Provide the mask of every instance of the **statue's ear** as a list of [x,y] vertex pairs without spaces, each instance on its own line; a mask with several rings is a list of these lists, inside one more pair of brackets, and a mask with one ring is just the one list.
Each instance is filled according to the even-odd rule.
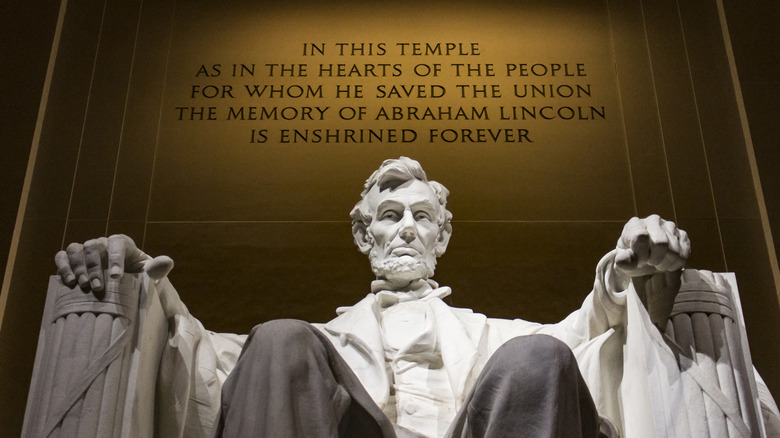
[[355,221],[352,228],[354,240],[360,251],[364,254],[368,254],[373,246],[373,239],[369,234],[368,227],[364,222],[360,221]]
[[448,222],[441,227],[437,240],[435,248],[435,253],[437,257],[438,257],[444,254],[448,245],[451,236],[452,230],[452,225]]

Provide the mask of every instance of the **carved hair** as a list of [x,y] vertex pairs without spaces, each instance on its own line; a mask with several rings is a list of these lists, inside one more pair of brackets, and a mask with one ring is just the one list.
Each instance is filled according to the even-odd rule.
[[451,234],[451,223],[452,215],[450,211],[446,209],[447,197],[449,193],[448,189],[436,181],[429,181],[419,162],[407,157],[402,156],[397,159],[387,159],[381,165],[368,179],[361,194],[361,199],[352,210],[350,214],[352,221],[352,232],[356,241],[362,236],[370,237],[365,232],[373,219],[370,209],[365,201],[367,194],[377,184],[381,192],[388,189],[392,190],[406,182],[415,179],[419,180],[428,184],[435,194],[440,205],[436,220],[442,231]]

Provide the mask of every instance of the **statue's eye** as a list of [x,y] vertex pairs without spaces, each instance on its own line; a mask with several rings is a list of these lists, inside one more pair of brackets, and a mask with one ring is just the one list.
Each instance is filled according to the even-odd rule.
[[431,220],[432,218],[430,214],[428,212],[424,211],[416,211],[414,217],[416,221],[427,220]]
[[397,212],[392,210],[388,210],[381,214],[380,220],[384,220],[397,221],[400,219],[400,214]]

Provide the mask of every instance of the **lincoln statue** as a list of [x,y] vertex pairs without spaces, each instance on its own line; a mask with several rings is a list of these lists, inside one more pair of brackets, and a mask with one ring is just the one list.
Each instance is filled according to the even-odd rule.
[[[137,248],[132,239],[122,234],[70,245],[54,257],[64,284],[101,293],[108,279],[142,271],[156,280],[169,329],[156,384],[155,433],[160,436],[213,437],[505,437],[690,436],[698,419],[682,411],[692,408],[672,383],[681,375],[674,349],[665,332],[691,249],[687,233],[656,215],[628,220],[614,248],[597,264],[593,290],[583,299],[582,306],[556,325],[491,318],[468,309],[450,307],[442,299],[453,292],[433,280],[438,258],[445,253],[452,234],[452,215],[447,208],[448,189],[428,177],[418,162],[405,157],[384,161],[366,182],[360,199],[351,212],[353,236],[359,250],[367,255],[376,279],[366,287],[366,297],[350,307],[338,308],[334,319],[324,324],[280,319],[257,325],[248,335],[218,334],[205,329],[186,307],[166,277],[174,263],[167,256],[152,258]],[[746,430],[738,418],[724,414],[735,430]]]

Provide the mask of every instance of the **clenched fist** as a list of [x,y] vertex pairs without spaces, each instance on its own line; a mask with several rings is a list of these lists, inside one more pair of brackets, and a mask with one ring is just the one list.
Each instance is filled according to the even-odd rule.
[[651,320],[660,330],[664,330],[681,283],[681,271],[689,257],[691,248],[690,241],[686,232],[678,228],[674,222],[664,220],[657,215],[652,215],[642,219],[634,217],[625,226],[621,236],[617,243],[614,271],[613,285],[616,290],[624,290],[632,282],[637,293],[647,309]]

